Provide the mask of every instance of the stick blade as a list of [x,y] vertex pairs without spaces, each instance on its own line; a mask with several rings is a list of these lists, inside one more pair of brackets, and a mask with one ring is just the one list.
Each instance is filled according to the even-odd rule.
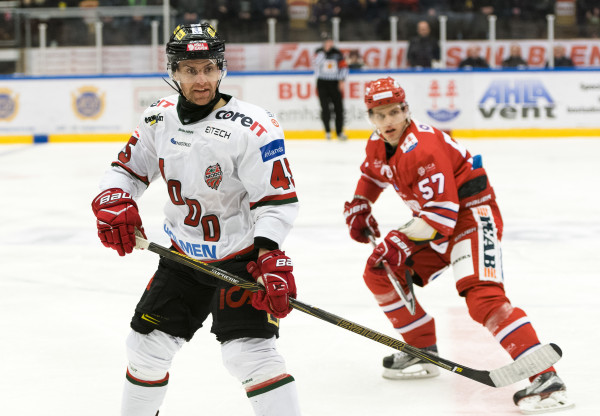
[[495,370],[490,371],[490,377],[496,387],[502,387],[513,384],[539,373],[550,367],[560,360],[562,353],[561,349],[555,344],[547,344],[505,366]]

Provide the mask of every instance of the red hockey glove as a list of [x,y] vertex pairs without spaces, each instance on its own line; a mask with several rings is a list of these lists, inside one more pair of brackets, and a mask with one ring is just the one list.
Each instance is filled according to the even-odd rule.
[[92,209],[97,219],[98,235],[104,246],[112,248],[116,250],[121,257],[127,253],[131,253],[136,244],[135,237],[135,232],[136,228],[141,232],[144,238],[146,238],[137,206],[130,194],[118,188],[112,188],[102,192],[92,201]]
[[376,237],[380,237],[380,233],[377,222],[371,214],[371,207],[369,201],[359,198],[355,198],[350,202],[345,202],[344,209],[344,214],[349,230],[351,238],[362,243],[370,243],[368,236],[370,234]]
[[385,259],[391,267],[398,267],[405,263],[407,258],[411,255],[415,245],[405,234],[397,230],[391,230],[384,239],[384,241],[377,245],[373,252],[367,261],[368,266],[375,267]]
[[275,250],[264,254],[258,258],[256,262],[252,262],[248,263],[247,268],[255,280],[261,279],[265,289],[252,294],[252,304],[256,309],[263,310],[278,318],[282,318],[288,315],[292,309],[289,303],[288,297],[296,298],[296,287],[294,277],[292,273],[293,267],[291,259],[284,254],[281,250]]

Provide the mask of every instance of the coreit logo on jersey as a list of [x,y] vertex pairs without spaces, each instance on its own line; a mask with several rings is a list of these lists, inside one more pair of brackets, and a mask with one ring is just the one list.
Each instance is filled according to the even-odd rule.
[[501,80],[493,81],[485,92],[479,103],[479,110],[483,117],[487,119],[498,117],[502,119],[524,119],[557,118],[554,114],[555,102],[540,80]]
[[144,118],[145,123],[150,125],[151,126],[156,124],[160,121],[163,121],[163,116],[160,113],[153,115]]
[[446,84],[445,88],[442,88],[437,80],[434,80],[430,83],[428,95],[432,100],[432,108],[426,111],[429,117],[439,122],[447,122],[453,120],[460,114],[460,110],[455,108],[454,99],[457,96],[455,80],[449,80]]
[[208,186],[213,189],[217,190],[223,178],[223,173],[219,164],[218,163],[208,167],[205,172],[205,181]]
[[279,139],[275,140],[260,148],[261,153],[263,162],[266,162],[277,157],[281,156],[285,154],[284,139]]
[[175,138],[171,138],[170,141],[173,144],[178,146],[191,147],[191,143],[186,142],[182,141],[176,141]]
[[18,94],[14,94],[11,90],[7,89],[0,89],[0,121],[11,121],[16,115],[18,111]]
[[90,120],[98,119],[103,113],[105,105],[105,93],[100,93],[98,88],[90,86],[85,86],[78,89],[77,92],[71,94],[72,96],[72,106],[75,114],[78,118]]
[[215,119],[229,120],[235,122],[239,122],[243,126],[248,128],[255,133],[257,137],[260,137],[263,133],[267,132],[266,128],[252,118],[242,113],[232,111],[220,110],[215,115]]

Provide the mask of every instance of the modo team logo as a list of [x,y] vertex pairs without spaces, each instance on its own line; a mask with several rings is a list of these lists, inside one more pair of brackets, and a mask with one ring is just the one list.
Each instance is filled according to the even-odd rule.
[[72,104],[74,113],[78,118],[88,120],[94,120],[99,118],[103,113],[105,105],[105,93],[100,93],[97,87],[85,86],[78,89],[76,93],[72,93]]
[[0,88],[0,121],[11,121],[16,115],[18,111],[18,102],[19,96],[8,89],[4,89]]
[[527,119],[556,118],[554,113],[555,103],[547,90],[540,80],[498,80],[492,82],[485,92],[478,105],[480,113],[486,119],[497,118],[508,119]]
[[426,111],[429,117],[439,122],[448,122],[456,118],[460,114],[460,110],[455,108],[454,98],[458,95],[456,89],[456,84],[454,80],[450,80],[443,86],[436,80],[434,80],[430,83],[428,95],[432,100],[432,108]]
[[219,164],[218,163],[208,167],[205,172],[205,181],[208,186],[213,189],[217,190],[223,178],[223,173]]

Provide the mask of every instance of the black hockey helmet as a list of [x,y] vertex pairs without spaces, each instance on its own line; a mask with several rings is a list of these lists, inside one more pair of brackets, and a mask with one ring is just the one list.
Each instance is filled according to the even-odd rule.
[[177,26],[169,40],[166,46],[166,51],[168,63],[168,71],[171,73],[176,71],[178,62],[183,60],[198,59],[214,59],[219,69],[226,70],[225,49],[225,41],[221,39],[214,28],[208,23],[199,23],[197,24],[187,24]]

